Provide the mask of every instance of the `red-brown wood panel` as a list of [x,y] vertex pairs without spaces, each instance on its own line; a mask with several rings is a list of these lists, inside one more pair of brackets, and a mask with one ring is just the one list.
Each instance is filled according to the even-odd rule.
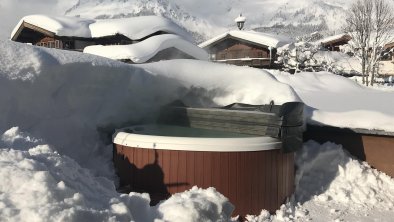
[[[222,185],[220,182],[223,180],[225,180],[226,175],[222,175],[222,171],[220,155],[222,153],[218,152],[217,152],[212,154],[212,164],[211,168],[212,172],[212,179],[211,186],[215,187],[216,188],[221,187]],[[228,167],[226,166],[225,166],[226,168]],[[221,190],[220,192],[222,192]]]
[[179,151],[169,151],[170,155],[170,163],[169,161],[170,169],[170,176],[169,180],[168,189],[170,193],[174,193],[178,192],[178,184],[179,186],[178,173],[179,165],[178,161],[179,161],[178,157]]
[[278,165],[277,171],[278,179],[278,189],[277,198],[277,202],[282,202],[283,194],[286,187],[285,184],[286,186],[283,176],[284,178],[284,162],[283,157],[284,159],[284,155],[277,155],[277,157],[276,161]]
[[250,206],[251,211],[255,212],[261,210],[263,210],[258,207],[263,205],[259,203],[259,195],[262,193],[258,191],[260,191],[262,187],[261,180],[259,180],[259,177],[261,177],[261,173],[262,169],[259,168],[259,157],[259,152],[250,152],[249,155],[250,155],[250,159],[249,164],[250,162],[250,168],[256,170],[251,171],[251,175],[252,179],[250,185],[251,192],[250,194],[251,208]]
[[195,176],[194,181],[195,179],[195,184],[198,185],[203,188],[207,188],[208,187],[204,187],[204,173],[203,169],[204,159],[204,153],[202,152],[195,152],[195,165],[194,163]]
[[247,193],[251,191],[246,189],[248,189],[249,188],[245,186],[247,182],[245,178],[248,177],[249,172],[246,171],[245,166],[245,155],[243,155],[247,153],[241,153],[237,152],[237,161],[238,165],[237,170],[237,179],[236,177],[237,183],[237,198],[239,205],[235,207],[237,207],[239,211],[240,212],[244,212],[247,208]]
[[215,154],[207,152],[202,152],[203,154],[203,187],[205,187],[207,188],[212,186],[212,156]]
[[278,191],[278,170],[277,155],[279,151],[280,150],[272,150],[271,163],[272,168],[271,172],[272,184],[272,190],[270,191],[272,203],[271,208],[268,210],[273,211],[274,211],[277,209],[278,203],[277,201],[278,199],[277,195]]
[[187,160],[187,170],[186,168],[187,176],[187,182],[189,183],[188,187],[189,189],[194,185],[196,184],[195,177],[195,152],[186,152]]
[[164,173],[164,184],[169,184],[170,182],[171,173],[170,164],[171,159],[170,158],[170,154],[172,154],[168,151],[164,151],[163,149],[162,156],[162,164],[161,166]]
[[237,153],[229,153],[229,191],[228,196],[227,196],[232,203],[237,203],[238,201],[237,196],[238,198],[237,182],[238,174],[237,169],[239,164],[237,161]]
[[219,154],[220,160],[220,182],[219,184],[220,192],[226,196],[227,197],[229,197],[230,189],[230,165],[229,153],[221,153]]
[[180,184],[177,188],[179,193],[180,192],[181,192],[188,189],[188,185],[190,185],[187,179],[187,152],[183,151],[179,151],[178,156],[179,160],[178,164],[178,181]]
[[[278,150],[274,150],[253,152],[204,152],[182,151],[155,150],[139,148],[131,148],[119,146],[114,146],[114,162],[123,185],[127,182],[136,189],[141,189],[136,191],[147,190],[152,193],[152,199],[160,199],[168,197],[164,194],[160,196],[160,192],[168,192],[172,193],[181,192],[190,188],[195,185],[202,188],[214,187],[229,199],[236,207],[233,215],[259,214],[263,208],[273,213],[294,190],[294,166],[293,154],[284,154]],[[148,184],[153,181],[159,185]],[[161,189],[160,183],[167,188]],[[158,174],[157,170],[163,172]]]

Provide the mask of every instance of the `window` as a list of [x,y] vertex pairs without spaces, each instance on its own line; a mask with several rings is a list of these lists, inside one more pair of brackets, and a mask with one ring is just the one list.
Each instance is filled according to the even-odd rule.
[[48,47],[50,48],[54,48],[55,46],[55,42],[53,41],[48,41]]

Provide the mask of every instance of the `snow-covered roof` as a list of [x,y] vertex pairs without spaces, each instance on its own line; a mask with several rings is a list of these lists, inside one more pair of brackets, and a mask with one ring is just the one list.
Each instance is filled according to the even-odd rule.
[[351,36],[345,33],[341,33],[343,34],[339,34],[337,35],[331,36],[318,40],[317,42],[325,44],[332,42],[338,41],[344,39],[350,40],[351,38]]
[[133,40],[141,39],[154,33],[161,31],[168,33],[180,35],[186,39],[191,40],[194,38],[185,30],[168,19],[157,16],[144,16],[128,18],[99,20],[86,19],[74,17],[58,16],[36,15],[30,15],[22,18],[14,29],[11,34],[11,39],[15,36],[23,23],[25,22],[51,32],[59,36],[79,37],[88,38],[94,38],[114,35],[117,34],[121,34]]
[[175,48],[197,59],[202,60],[208,60],[208,54],[204,50],[193,44],[176,35],[172,34],[164,34],[151,37],[141,42],[129,45],[111,45],[103,46],[101,45],[89,46],[84,49],[84,53],[88,53],[105,57],[118,60],[129,59],[135,63],[143,63],[154,57],[157,53],[165,49],[171,48]]
[[200,47],[205,48],[227,37],[232,37],[245,40],[251,42],[269,47],[277,48],[284,45],[289,43],[292,42],[289,38],[279,35],[272,34],[253,31],[249,31],[231,30],[204,42],[199,45]]
[[117,34],[122,34],[131,39],[140,39],[159,31],[163,31],[172,34],[177,34],[190,41],[194,41],[193,40],[192,36],[184,29],[174,23],[170,20],[163,17],[155,16],[139,16],[141,17],[136,17],[117,19],[98,20],[94,23],[90,25],[90,29],[92,33],[92,37],[100,37],[112,35]]
[[86,19],[74,17],[58,16],[36,15],[30,15],[22,18],[12,31],[11,35],[11,39],[13,38],[23,23],[26,22],[30,24],[41,28],[51,32],[59,36],[72,36],[88,38],[92,35],[88,26],[96,21],[91,19]]

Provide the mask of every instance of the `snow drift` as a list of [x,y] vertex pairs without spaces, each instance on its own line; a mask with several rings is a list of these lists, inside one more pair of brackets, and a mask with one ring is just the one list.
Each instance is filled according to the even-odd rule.
[[156,219],[166,221],[229,221],[233,207],[225,197],[212,188],[205,190],[194,187],[190,190],[173,196],[168,200],[154,207],[149,206],[150,199],[148,194],[131,193],[127,194],[120,194],[116,192],[113,181],[100,177],[93,176],[90,171],[82,167],[72,159],[57,152],[49,145],[44,143],[42,139],[37,139],[22,131],[17,126],[5,131],[0,140],[0,175],[2,179],[0,183],[0,221],[152,221]]
[[263,210],[259,216],[247,216],[249,221],[257,222],[278,221],[384,221],[391,222],[394,215],[394,179],[383,173],[371,168],[366,162],[361,162],[350,156],[346,150],[342,149],[342,145],[337,145],[330,142],[323,144],[319,144],[313,141],[309,141],[304,144],[303,149],[296,152],[296,188],[295,193],[290,203],[283,205],[277,210],[275,215],[270,215],[268,211]]
[[[133,123],[147,122],[154,119],[160,106],[179,98],[187,104],[199,106],[224,105],[234,102],[257,104],[267,103],[274,99],[276,104],[300,100],[294,90],[287,85],[279,82],[268,72],[256,69],[198,61],[176,60],[140,65],[131,65],[81,53],[36,47],[8,41],[0,41],[0,159],[0,220],[21,221],[45,221],[49,220],[72,221],[229,221],[233,207],[224,196],[211,188],[205,190],[197,188],[178,194],[154,207],[150,207],[148,194],[118,194],[115,190],[115,177],[112,168],[110,138],[113,129]],[[393,201],[393,180],[357,161],[353,160],[337,146],[331,144],[322,146],[306,143],[303,153],[298,154],[297,190],[294,203],[282,206],[274,217],[265,211],[259,216],[249,218],[254,221],[320,219],[328,220],[341,219],[353,219],[362,211],[371,214],[378,212],[381,221],[392,217]],[[335,87],[328,87],[323,83],[302,86],[301,82],[297,85],[297,75],[293,85],[300,94],[306,92],[317,93],[326,88],[339,91],[351,83],[337,79]],[[329,74],[315,74],[303,78],[324,78],[335,79]],[[349,209],[348,205],[358,207],[354,214],[342,209]],[[327,174],[331,178],[322,178],[318,176]],[[292,78],[283,75],[282,81]],[[316,186],[308,183],[313,179]]]
[[[276,81],[274,77],[265,71],[210,63],[201,61],[179,60],[136,66],[81,53],[37,47],[9,41],[0,41],[0,64],[0,126],[1,137],[0,148],[0,174],[3,179],[0,183],[0,214],[2,219],[9,218],[18,221],[28,218],[39,221],[49,218],[56,220],[81,221],[91,220],[98,221],[153,221],[153,219],[198,221],[210,219],[214,221],[228,221],[233,208],[227,199],[213,189],[202,190],[195,188],[182,194],[176,195],[154,208],[149,207],[149,196],[141,194],[118,195],[115,190],[115,178],[112,163],[111,134],[115,128],[137,123],[152,121],[161,106],[180,98],[187,104],[199,106],[224,105],[235,102],[240,102],[256,104],[268,103],[272,100],[279,104],[287,101],[298,100],[297,96],[289,86]],[[279,97],[274,93],[265,93],[274,90],[282,92]],[[250,77],[245,78],[245,73],[249,73]]]
[[313,73],[309,72],[296,73],[294,76],[283,72],[273,72],[278,80],[284,83],[291,85],[307,106],[306,115],[307,121],[312,124],[333,126],[347,128],[356,128],[382,130],[390,132],[394,132],[394,104],[388,101],[393,101],[394,95],[392,92],[368,88],[361,85],[352,80],[326,72]]
[[[277,82],[273,76],[264,71],[248,68],[237,67],[190,60],[178,60],[134,66],[82,53],[42,48],[2,40],[0,57],[0,104],[8,104],[0,106],[0,132],[18,126],[22,130],[28,130],[34,137],[44,139],[46,143],[53,145],[58,152],[68,155],[84,166],[97,171],[101,175],[112,175],[110,160],[110,149],[104,148],[105,142],[110,143],[111,132],[117,127],[152,120],[161,106],[180,98],[187,104],[198,106],[226,105],[235,102],[258,104],[266,104],[273,100],[278,104],[299,99],[290,86]],[[93,155],[103,157],[103,159],[89,158]]]

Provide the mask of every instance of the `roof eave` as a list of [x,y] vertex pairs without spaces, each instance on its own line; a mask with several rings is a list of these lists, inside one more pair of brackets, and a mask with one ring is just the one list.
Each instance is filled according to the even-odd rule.
[[54,37],[56,35],[55,33],[40,27],[23,21],[16,32],[15,33],[12,37],[11,40],[16,41],[23,30],[24,28],[28,28],[34,30],[50,37]]

